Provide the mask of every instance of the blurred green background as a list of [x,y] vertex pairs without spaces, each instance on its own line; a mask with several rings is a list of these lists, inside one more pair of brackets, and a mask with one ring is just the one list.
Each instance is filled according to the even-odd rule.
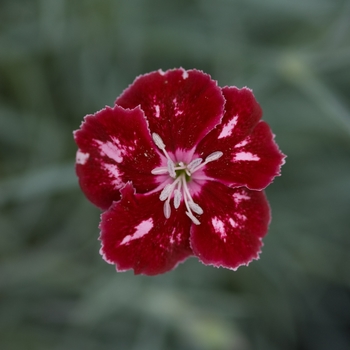
[[[350,349],[350,68],[350,0],[124,0],[0,0],[0,350],[126,349],[137,350],[259,350],[343,350]],[[78,128],[84,116],[112,103],[137,75],[160,69],[179,67],[203,69],[223,85],[249,86],[254,92],[282,150],[288,157],[282,173],[267,190],[274,217],[260,259],[234,272],[201,265],[196,259],[190,259],[170,273],[156,277],[134,276],[132,272],[117,274],[113,266],[106,264],[99,255],[98,228],[100,211],[89,203],[79,188],[74,171],[75,147],[71,132]]]

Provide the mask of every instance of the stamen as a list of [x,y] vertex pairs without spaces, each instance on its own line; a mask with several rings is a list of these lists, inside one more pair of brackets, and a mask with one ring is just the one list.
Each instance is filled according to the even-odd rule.
[[167,201],[169,200],[165,201],[163,209],[164,213],[164,215],[167,219],[170,218],[171,213],[171,209],[169,201]]
[[200,225],[200,223],[198,219],[190,212],[186,211],[186,215],[191,219],[194,224],[199,225]]
[[165,149],[165,145],[163,141],[160,136],[156,133],[152,133],[152,137],[155,143],[159,149],[163,150]]
[[174,168],[174,170],[182,170],[186,169],[186,167],[184,163],[183,162],[179,162],[177,167]]
[[174,164],[170,165],[169,164],[170,162],[173,163],[172,159],[170,157],[165,148],[165,145],[161,137],[156,133],[152,133],[152,137],[155,143],[160,150],[162,150],[163,154],[164,154],[168,161],[168,166],[169,174],[174,178],[177,176],[173,176],[174,172],[169,173],[172,171],[169,167],[170,166],[174,167]]
[[203,209],[196,203],[192,201],[189,201],[188,204],[191,209],[196,213],[200,215],[203,214]]
[[182,196],[181,191],[178,189],[177,188],[174,192],[174,205],[175,209],[179,208],[181,202]]
[[205,161],[196,167],[197,168],[192,169],[192,173],[193,173],[198,170],[205,166],[208,163],[216,160],[220,158],[223,154],[223,152],[219,151],[217,151],[210,154],[210,155],[206,157]]
[[168,173],[168,168],[166,167],[159,167],[155,168],[150,172],[154,175],[159,175]]
[[192,201],[193,201],[190,193],[188,189],[188,187],[186,183],[186,179],[184,178],[183,177],[182,184],[184,190],[184,194],[185,198],[189,198],[191,202]]
[[172,178],[176,178],[176,174],[174,164],[172,160],[170,159],[168,159],[167,166],[169,167],[167,167],[169,174]]
[[[197,225],[201,224],[200,223],[200,221],[195,217],[191,211],[191,209],[197,213],[199,215],[201,210],[203,212],[202,208],[199,207],[199,205],[195,204],[192,199],[191,195],[187,186],[185,177],[183,177],[182,180],[182,184],[184,192],[184,199],[185,205],[187,209],[186,214],[192,221],[194,223]],[[191,206],[194,208],[193,210],[191,207]]]
[[208,156],[206,157],[205,162],[206,163],[217,160],[218,159],[223,155],[223,152],[219,151],[215,151],[217,152],[214,152]]
[[[156,133],[152,133],[152,137],[156,145],[163,153],[167,159],[167,166],[157,167],[150,171],[155,175],[169,174],[170,177],[174,179],[171,183],[166,184],[159,195],[159,199],[164,202],[163,211],[166,219],[170,218],[171,214],[171,207],[170,202],[173,196],[173,204],[175,209],[179,208],[183,198],[186,209],[186,214],[195,225],[200,225],[200,222],[193,213],[200,215],[205,211],[197,204],[193,201],[187,182],[192,175],[198,170],[205,166],[208,163],[219,159],[223,154],[223,152],[219,151],[214,152],[205,158],[204,163],[202,158],[195,158],[187,165],[181,161],[176,164],[174,162],[170,157],[165,148],[165,145],[161,137]],[[181,170],[180,173],[176,171]]]
[[203,159],[201,158],[197,158],[193,160],[188,164],[187,168],[191,173],[196,167],[202,163]]
[[166,200],[171,194],[173,190],[174,187],[173,184],[167,184],[163,189],[161,193],[160,194],[159,199],[162,201]]

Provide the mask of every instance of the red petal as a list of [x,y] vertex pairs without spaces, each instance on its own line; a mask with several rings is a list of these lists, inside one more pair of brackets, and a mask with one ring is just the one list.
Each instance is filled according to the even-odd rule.
[[93,115],[86,116],[80,130],[76,131],[74,136],[79,148],[77,155],[76,171],[79,178],[80,186],[86,195],[94,204],[103,209],[108,209],[112,202],[120,199],[120,190],[128,181],[132,181],[137,191],[143,193],[154,189],[157,185],[157,178],[150,172],[161,163],[161,159],[151,138],[143,112],[138,108],[131,110],[126,110],[119,106],[114,106],[113,108],[107,107]]
[[223,89],[224,96],[227,100],[225,114],[221,124],[214,129],[210,134],[206,136],[196,149],[196,153],[204,157],[215,151],[222,151],[223,155],[221,158],[208,164],[205,169],[205,174],[211,178],[216,179],[229,186],[245,186],[251,189],[261,190],[271,183],[274,177],[280,174],[280,169],[284,162],[284,155],[279,151],[278,147],[274,141],[274,137],[268,125],[264,122],[259,120],[261,116],[261,109],[250,90],[246,88],[240,90],[234,87]]
[[165,218],[163,212],[163,203],[159,199],[159,192],[145,195],[135,194],[132,186],[129,182],[122,190],[122,199],[111,206],[109,210],[102,214],[100,239],[102,243],[101,252],[108,263],[116,264],[117,271],[124,271],[130,269],[134,269],[135,274],[157,275],[168,271],[193,254],[189,244],[190,221],[185,214],[183,205],[173,212],[169,219]]
[[267,232],[270,219],[270,212],[268,203],[263,192],[259,191],[252,191],[243,187],[234,189],[225,186],[217,182],[209,182],[203,186],[200,196],[195,201],[202,207],[204,212],[200,217],[201,224],[197,226],[193,225],[191,231],[191,243],[194,254],[204,263],[218,267],[222,266],[231,269],[236,269],[241,265],[246,265],[254,259],[258,259],[262,242],[261,240]]
[[211,130],[219,123],[223,115],[224,101],[221,90],[217,85],[215,81],[211,80],[210,76],[198,70],[192,70],[186,71],[182,69],[174,69],[166,72],[160,71],[154,72],[138,77],[123,93],[116,101],[117,104],[125,108],[133,108],[139,105],[145,113],[146,117],[149,122],[150,130],[160,135],[164,142],[169,152],[175,153],[176,149],[190,150]]

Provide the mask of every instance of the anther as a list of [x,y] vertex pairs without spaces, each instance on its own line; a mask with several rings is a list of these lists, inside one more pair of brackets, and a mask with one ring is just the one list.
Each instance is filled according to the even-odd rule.
[[189,201],[188,204],[191,210],[200,215],[203,214],[203,209],[196,203],[192,201]]
[[206,157],[205,162],[206,163],[217,160],[218,159],[223,155],[223,152],[219,151],[215,151],[217,152],[214,152],[208,156]]
[[151,169],[151,173],[154,175],[159,175],[168,173],[168,168],[166,167],[160,167],[156,168],[155,167],[152,171]]
[[170,159],[168,159],[167,164],[167,169],[169,173],[169,174],[172,178],[176,178],[175,166],[174,165],[173,161]]
[[200,225],[200,223],[198,219],[190,212],[186,211],[186,215],[191,219],[194,224],[199,225]]
[[159,198],[161,201],[165,201],[171,194],[173,190],[173,185],[171,184],[167,184],[163,189],[161,193],[160,194]]
[[203,159],[201,158],[197,158],[193,160],[188,164],[187,169],[191,172],[198,166],[202,163]]
[[165,149],[165,145],[163,141],[160,136],[156,133],[152,133],[152,137],[155,143],[159,149],[163,150]]
[[181,202],[182,196],[181,191],[178,189],[177,188],[174,192],[174,205],[175,209],[179,208]]
[[171,209],[169,201],[165,201],[163,209],[165,218],[168,218],[166,219],[170,218],[171,213]]

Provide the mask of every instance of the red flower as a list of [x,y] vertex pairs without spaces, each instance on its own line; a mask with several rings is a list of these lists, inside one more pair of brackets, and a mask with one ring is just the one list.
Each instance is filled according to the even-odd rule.
[[270,219],[269,205],[262,190],[279,174],[284,157],[273,140],[273,135],[268,125],[260,120],[262,112],[250,89],[231,87],[220,88],[208,75],[196,70],[173,69],[166,72],[160,71],[140,76],[118,98],[114,107],[107,107],[93,115],[86,116],[80,129],[73,134],[79,147],[76,160],[76,169],[82,190],[93,203],[105,211],[102,215],[100,227],[101,253],[106,261],[116,265],[117,271],[124,271],[132,268],[136,274],[156,275],[170,270],[188,257],[194,255],[205,264],[235,269],[258,258],[263,238],[267,232]]

